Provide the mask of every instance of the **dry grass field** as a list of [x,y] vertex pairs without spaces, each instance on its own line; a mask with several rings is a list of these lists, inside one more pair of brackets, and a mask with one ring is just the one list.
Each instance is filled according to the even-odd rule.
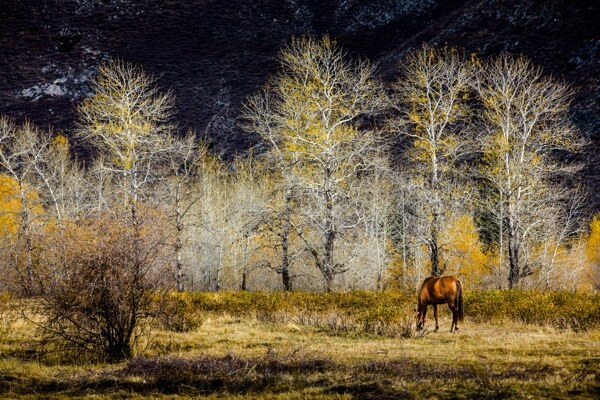
[[154,327],[143,343],[138,343],[138,357],[120,364],[87,363],[76,357],[65,360],[38,343],[32,325],[17,316],[5,315],[0,328],[0,393],[3,398],[27,399],[100,398],[156,398],[323,399],[367,399],[556,398],[600,398],[600,330],[595,328],[581,331],[513,321],[474,322],[467,319],[458,333],[449,333],[450,317],[448,312],[442,313],[440,332],[433,332],[431,318],[425,334],[417,334],[407,326],[401,326],[387,334],[372,334],[360,329],[342,329],[332,322],[319,324],[297,315],[286,318],[266,318],[258,314],[203,312],[201,325],[187,332],[178,333]]

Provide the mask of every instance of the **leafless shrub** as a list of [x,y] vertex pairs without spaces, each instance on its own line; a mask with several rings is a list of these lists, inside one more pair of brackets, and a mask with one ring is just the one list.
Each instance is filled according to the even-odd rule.
[[155,305],[163,300],[167,284],[166,280],[171,276],[161,262],[162,237],[160,229],[137,229],[128,225],[127,221],[113,215],[105,215],[83,228],[72,227],[60,233],[58,238],[63,243],[59,250],[67,249],[63,255],[47,255],[48,268],[45,272],[38,305],[34,311],[41,319],[30,318],[39,326],[46,341],[62,351],[89,354],[91,358],[115,362],[131,357],[137,342],[146,332],[147,323],[165,308]]

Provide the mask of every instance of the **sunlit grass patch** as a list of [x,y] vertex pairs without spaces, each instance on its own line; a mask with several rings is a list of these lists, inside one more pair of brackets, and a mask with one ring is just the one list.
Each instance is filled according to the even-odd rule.
[[[433,332],[431,317],[425,333],[406,335],[399,333],[399,322],[390,322],[389,330],[383,333],[365,330],[359,319],[354,319],[349,329],[341,329],[323,322],[328,309],[323,305],[319,312],[312,310],[313,322],[299,319],[302,309],[294,303],[297,308],[272,318],[265,312],[218,309],[209,311],[198,305],[202,323],[184,331],[170,330],[163,324],[154,325],[147,341],[139,344],[135,359],[117,364],[91,364],[82,359],[65,360],[52,354],[52,349],[37,348],[35,330],[30,322],[18,319],[12,321],[0,338],[0,397],[9,398],[170,398],[298,399],[305,398],[340,399],[399,398],[597,398],[600,388],[600,330],[591,328],[583,331],[558,327],[551,324],[534,324],[508,318],[483,322],[468,317],[458,333],[449,333],[450,315],[446,312],[440,313],[440,332]],[[335,311],[353,319],[367,314],[358,312],[355,316],[344,313],[354,307],[367,307],[367,300],[361,305],[354,300],[343,300],[354,305]],[[317,300],[303,294],[304,299]],[[289,306],[294,296],[289,296]]]

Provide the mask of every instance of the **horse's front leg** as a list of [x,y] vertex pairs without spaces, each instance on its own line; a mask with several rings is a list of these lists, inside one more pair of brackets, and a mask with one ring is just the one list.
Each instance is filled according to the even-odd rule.
[[426,305],[423,306],[422,305],[418,315],[417,326],[417,331],[420,331],[424,329],[425,320],[428,306]]
[[436,333],[439,329],[438,318],[438,305],[436,304],[434,304],[433,307],[435,322],[435,331]]

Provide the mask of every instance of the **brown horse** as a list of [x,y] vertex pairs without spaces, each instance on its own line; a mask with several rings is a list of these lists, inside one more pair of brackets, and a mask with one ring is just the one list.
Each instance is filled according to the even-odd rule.
[[455,276],[434,277],[432,276],[425,279],[423,283],[418,297],[417,316],[417,331],[423,330],[428,305],[433,305],[436,326],[435,331],[439,330],[438,319],[438,312],[437,305],[447,303],[453,315],[452,325],[450,332],[458,330],[458,321],[462,322],[464,317],[463,293],[460,280]]

